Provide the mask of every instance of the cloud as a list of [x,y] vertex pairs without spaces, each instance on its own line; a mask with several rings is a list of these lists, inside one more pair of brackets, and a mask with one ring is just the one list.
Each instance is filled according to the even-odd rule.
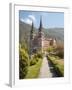
[[32,24],[32,20],[28,19],[30,18],[24,18],[26,19],[21,18],[20,20],[23,22],[24,22],[31,25]]
[[36,21],[35,17],[32,15],[27,16],[29,17],[29,19],[33,20],[31,21]]
[[25,20],[26,23],[31,25],[32,24],[32,20],[28,19]]
[[25,22],[25,20],[23,18],[19,19],[23,22]]
[[36,20],[34,16],[32,15],[28,15],[28,17],[24,19],[22,18],[21,17],[21,21],[31,25],[33,20],[34,23]]

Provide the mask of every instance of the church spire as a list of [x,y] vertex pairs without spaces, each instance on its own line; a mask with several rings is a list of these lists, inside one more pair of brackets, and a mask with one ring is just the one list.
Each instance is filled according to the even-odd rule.
[[39,32],[43,31],[42,30],[42,16],[40,16],[40,23]]

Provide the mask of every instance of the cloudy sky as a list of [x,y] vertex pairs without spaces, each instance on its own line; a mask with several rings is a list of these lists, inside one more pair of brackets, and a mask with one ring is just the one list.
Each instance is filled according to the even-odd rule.
[[61,13],[57,12],[59,13],[53,12],[40,12],[28,11],[20,10],[19,13],[19,18],[21,21],[31,25],[32,24],[32,20],[33,22],[35,27],[38,28],[39,26],[40,21],[40,17],[42,17],[42,23],[44,28],[57,28],[55,27],[63,28],[64,26],[64,13],[59,12]]

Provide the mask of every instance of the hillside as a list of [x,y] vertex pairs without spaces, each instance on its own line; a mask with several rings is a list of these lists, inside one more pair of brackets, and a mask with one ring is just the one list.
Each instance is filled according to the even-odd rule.
[[25,41],[25,43],[27,39],[28,41],[28,37],[30,33],[29,34],[31,26],[27,24],[20,21],[19,22],[19,42],[21,42]]
[[58,42],[58,40],[63,42],[64,40],[64,28],[50,28],[48,29],[43,29],[44,32],[46,37],[48,38],[49,37],[58,39],[57,40]]

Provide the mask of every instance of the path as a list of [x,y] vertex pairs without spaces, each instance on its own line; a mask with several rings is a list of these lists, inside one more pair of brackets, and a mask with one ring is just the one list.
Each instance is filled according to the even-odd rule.
[[42,65],[40,71],[39,78],[47,78],[56,77],[55,71],[53,70],[53,66],[51,64],[47,59],[45,56],[43,59]]

